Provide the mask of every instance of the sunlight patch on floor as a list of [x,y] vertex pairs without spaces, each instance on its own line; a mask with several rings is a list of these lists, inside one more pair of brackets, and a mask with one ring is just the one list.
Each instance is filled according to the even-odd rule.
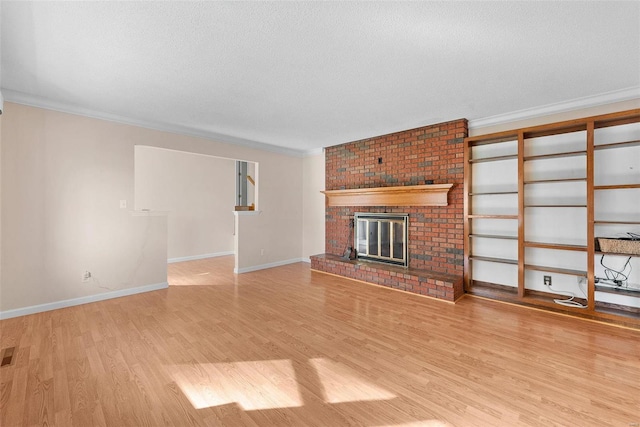
[[[299,390],[294,367],[291,360],[265,360],[222,363],[213,363],[174,365],[170,367],[171,377],[196,409],[237,403],[244,411],[299,407],[304,405]],[[330,404],[367,401],[382,401],[396,398],[396,395],[376,385],[346,365],[324,358],[309,359],[309,364],[316,372],[320,390],[315,390],[316,395],[323,396],[324,401]]]
[[329,403],[340,403],[366,401],[376,401],[394,399],[396,395],[374,384],[361,376],[355,371],[343,364],[330,360],[322,358],[310,359],[311,365],[315,368],[320,381],[324,389],[325,401]]
[[196,365],[175,365],[170,368],[171,375],[173,379],[196,409],[222,405],[236,403],[244,410],[262,410],[266,409],[299,407],[303,405],[298,389],[294,370],[290,360],[267,360],[256,361],[221,363],[208,363]]

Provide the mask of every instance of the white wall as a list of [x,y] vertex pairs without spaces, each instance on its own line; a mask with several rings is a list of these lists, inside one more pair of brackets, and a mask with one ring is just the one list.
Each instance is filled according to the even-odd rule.
[[325,196],[320,191],[325,190],[325,157],[324,152],[314,155],[303,158],[303,232],[302,236],[303,242],[302,256],[307,260],[312,255],[324,253],[325,249]]
[[[250,266],[301,259],[302,249],[302,158],[207,140],[10,103],[5,103],[2,130],[2,281],[0,289],[0,310],[4,311],[103,293],[113,289],[127,289],[166,281],[166,217],[131,216],[134,196],[134,146],[143,145],[242,160],[259,162],[259,208],[263,212],[252,220],[253,245],[266,250],[262,256],[238,254],[240,264]],[[84,284],[80,278],[85,270],[93,271],[95,280]],[[127,200],[129,209],[119,209],[119,200]]]
[[144,146],[135,146],[135,210],[149,209],[153,211],[168,211],[168,260],[193,259],[232,253],[234,246],[234,218],[233,214],[235,198],[235,160]]

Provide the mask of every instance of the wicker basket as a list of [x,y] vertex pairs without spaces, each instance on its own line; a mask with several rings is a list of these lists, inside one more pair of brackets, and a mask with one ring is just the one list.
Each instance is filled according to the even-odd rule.
[[634,255],[640,255],[640,240],[629,238],[601,238],[596,238],[597,247],[601,252],[608,253],[614,253]]

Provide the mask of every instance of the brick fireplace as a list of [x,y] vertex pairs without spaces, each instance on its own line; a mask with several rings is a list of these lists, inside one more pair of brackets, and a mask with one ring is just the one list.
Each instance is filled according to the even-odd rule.
[[[326,172],[326,190],[336,190],[438,184],[454,184],[448,192],[448,206],[326,206],[326,231],[325,254],[310,257],[313,269],[390,287],[453,301],[462,295],[463,255],[463,141],[468,131],[466,118],[454,121],[418,128],[330,147],[325,150]],[[409,264],[407,268],[350,260],[342,258],[347,247],[354,245],[349,225],[356,212],[409,214],[408,240]]]

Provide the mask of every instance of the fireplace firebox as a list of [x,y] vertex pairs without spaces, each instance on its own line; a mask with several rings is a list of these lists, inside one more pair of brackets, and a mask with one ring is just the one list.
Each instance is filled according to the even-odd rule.
[[358,258],[378,262],[404,266],[408,266],[408,214],[364,213],[355,213],[354,220],[355,225],[354,244]]

